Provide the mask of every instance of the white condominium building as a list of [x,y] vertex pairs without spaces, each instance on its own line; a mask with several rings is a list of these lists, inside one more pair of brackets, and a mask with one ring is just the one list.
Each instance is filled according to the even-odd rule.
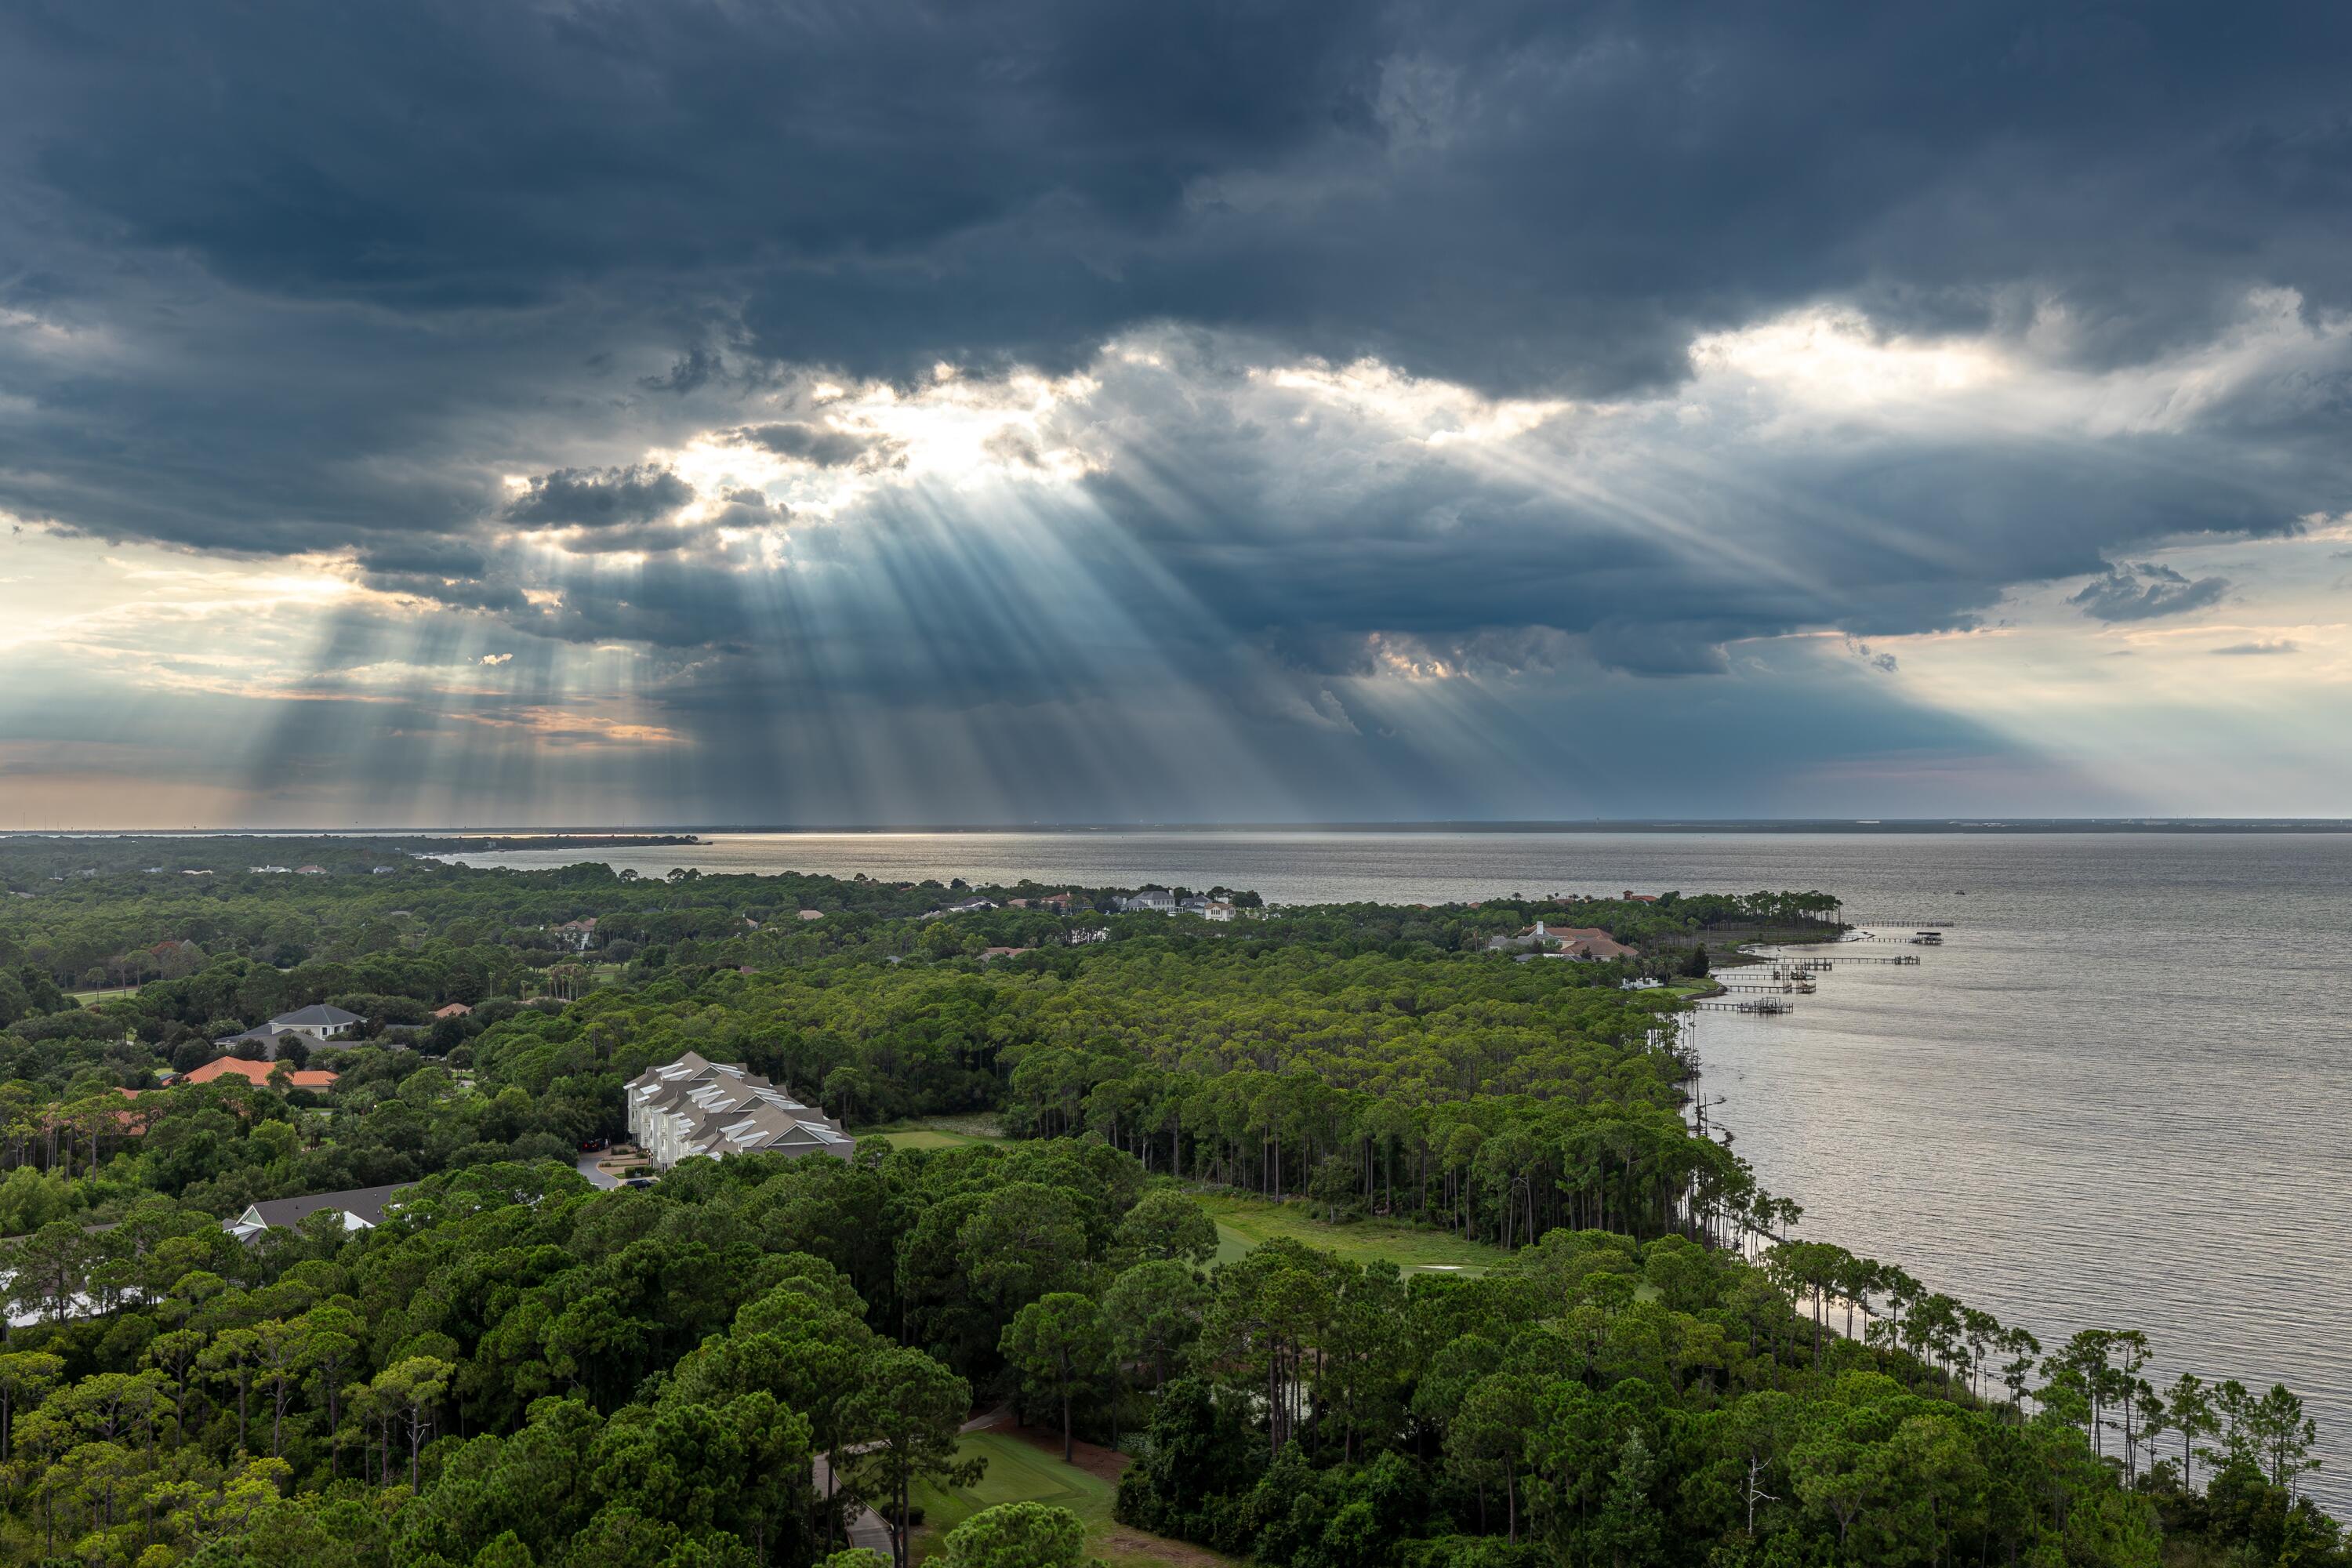
[[738,1065],[715,1064],[690,1051],[672,1063],[648,1069],[627,1085],[627,1124],[633,1139],[645,1149],[654,1168],[666,1168],[690,1155],[719,1157],[738,1152],[826,1153],[847,1161],[854,1153],[854,1141],[839,1122],[790,1097],[765,1079]]

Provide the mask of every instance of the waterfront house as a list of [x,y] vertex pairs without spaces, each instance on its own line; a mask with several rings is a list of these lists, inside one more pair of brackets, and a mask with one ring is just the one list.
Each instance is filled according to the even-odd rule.
[[1146,887],[1118,900],[1118,908],[1129,912],[1172,912],[1178,908],[1178,901],[1172,891],[1163,888]]
[[1485,944],[1487,951],[1542,952],[1563,957],[1594,960],[1638,957],[1637,950],[1617,942],[1609,932],[1599,929],[1559,925],[1541,919],[1514,934],[1493,937]]

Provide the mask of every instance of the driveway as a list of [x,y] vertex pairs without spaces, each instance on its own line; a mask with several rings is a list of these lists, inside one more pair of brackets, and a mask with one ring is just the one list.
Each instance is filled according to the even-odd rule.
[[577,1159],[577,1169],[594,1187],[609,1190],[619,1187],[619,1178],[602,1170],[600,1163],[606,1157],[604,1153],[581,1153]]
[[[888,1525],[877,1512],[859,1502],[851,1509],[846,1523],[847,1545],[874,1552],[887,1560],[894,1558],[892,1534]],[[813,1481],[820,1496],[830,1496],[838,1485],[831,1466],[829,1454],[820,1453],[814,1457]]]

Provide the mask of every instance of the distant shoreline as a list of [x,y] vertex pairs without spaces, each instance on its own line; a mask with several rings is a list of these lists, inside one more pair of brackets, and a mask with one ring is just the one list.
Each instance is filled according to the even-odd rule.
[[668,827],[345,828],[65,828],[0,830],[0,838],[152,837],[439,838],[491,841],[538,840],[510,847],[566,847],[593,844],[614,847],[700,844],[712,836],[747,837],[1179,835],[1315,834],[1404,835],[1418,834],[1562,835],[1885,836],[2169,835],[2279,836],[2352,834],[2352,818],[1755,819],[1687,819],[1635,820],[1228,823],[1095,823],[984,825],[731,825]]

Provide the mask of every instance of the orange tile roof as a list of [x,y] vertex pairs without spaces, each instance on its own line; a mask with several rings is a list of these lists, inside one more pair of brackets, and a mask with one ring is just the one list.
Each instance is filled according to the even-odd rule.
[[[230,1075],[238,1076],[257,1086],[266,1086],[278,1063],[265,1061],[252,1061],[224,1056],[186,1073],[179,1081],[185,1083],[207,1083]],[[330,1087],[337,1080],[338,1075],[327,1069],[306,1068],[290,1070],[292,1087],[306,1089],[322,1089]]]

